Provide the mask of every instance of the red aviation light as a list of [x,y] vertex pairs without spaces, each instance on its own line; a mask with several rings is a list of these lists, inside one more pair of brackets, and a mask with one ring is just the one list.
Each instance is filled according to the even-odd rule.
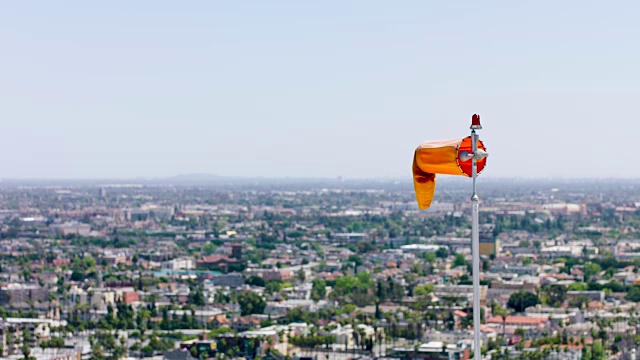
[[472,123],[470,128],[473,130],[478,129],[482,129],[482,127],[480,121],[480,117],[478,114],[474,114],[472,117]]

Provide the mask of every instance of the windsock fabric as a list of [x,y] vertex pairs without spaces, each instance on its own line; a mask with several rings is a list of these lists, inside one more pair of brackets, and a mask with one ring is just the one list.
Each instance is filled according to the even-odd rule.
[[[414,181],[414,187],[419,208],[421,211],[430,207],[434,195],[436,174],[458,175],[472,177],[472,161],[471,159],[464,162],[459,159],[459,154],[464,151],[472,153],[472,141],[470,136],[468,137],[448,140],[430,141],[423,143],[415,150],[413,164],[412,168]],[[478,174],[482,171],[486,163],[486,157],[484,159],[477,161],[477,168]],[[482,141],[478,140],[478,149],[487,151]]]

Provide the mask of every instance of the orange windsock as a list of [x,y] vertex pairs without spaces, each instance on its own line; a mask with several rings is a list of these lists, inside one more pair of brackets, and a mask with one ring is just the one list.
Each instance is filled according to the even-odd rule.
[[[415,150],[412,171],[413,169],[414,186],[419,209],[427,209],[431,204],[434,195],[436,174],[460,175],[470,177],[472,176],[472,160],[460,161],[460,153],[464,151],[472,154],[472,140],[469,135],[468,137],[448,140],[430,141],[423,143]],[[486,163],[486,158],[477,161],[477,173],[480,174]],[[478,140],[478,150],[487,151],[482,141]]]

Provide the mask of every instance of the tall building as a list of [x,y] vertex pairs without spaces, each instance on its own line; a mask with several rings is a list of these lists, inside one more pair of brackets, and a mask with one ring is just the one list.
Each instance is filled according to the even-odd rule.
[[140,221],[147,221],[149,218],[149,211],[144,209],[131,209],[127,211],[128,219],[133,222]]
[[493,233],[493,227],[484,225],[486,226],[481,227],[479,237],[479,248],[481,256],[489,256],[493,254],[497,256],[499,253],[499,241],[497,237]]
[[241,260],[242,258],[242,245],[240,244],[233,244],[231,245],[232,251],[232,258],[234,258],[238,260]]

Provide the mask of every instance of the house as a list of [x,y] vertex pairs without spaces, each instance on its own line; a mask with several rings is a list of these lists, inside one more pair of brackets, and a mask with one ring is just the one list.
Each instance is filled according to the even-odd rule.
[[240,260],[228,257],[224,255],[212,255],[208,256],[205,256],[197,262],[197,267],[210,268],[217,268],[224,273],[228,272],[230,267],[240,265],[242,264]]
[[247,331],[251,329],[255,329],[260,327],[260,320],[255,317],[246,316],[242,316],[233,320],[231,324],[232,329],[238,332],[243,332]]
[[430,360],[466,360],[470,359],[470,349],[460,349],[453,345],[448,345],[442,342],[436,341],[432,341],[414,348],[413,346],[405,347],[397,346],[387,350],[387,357],[395,358],[403,360],[413,359]]
[[605,295],[603,291],[568,291],[567,294],[567,299],[570,300],[574,300],[583,297],[592,301],[600,302],[604,301],[605,297]]
[[522,328],[530,333],[536,333],[541,332],[544,328],[549,326],[550,322],[548,317],[541,318],[525,316],[506,316],[504,323],[502,317],[498,316],[490,317],[485,320],[485,324],[488,326],[501,331],[504,324],[506,334],[513,334],[517,328]]
[[211,279],[214,286],[226,286],[232,288],[236,288],[244,285],[244,279],[241,273],[236,272],[230,273],[222,275],[216,275]]
[[60,267],[63,265],[69,266],[70,262],[70,260],[68,259],[54,259],[52,262],[52,264],[56,267]]
[[169,351],[165,352],[164,357],[163,355],[163,360],[195,360],[197,359],[192,356],[190,351],[186,349],[175,349],[177,350]]
[[273,268],[275,269],[250,269],[246,271],[248,276],[254,275],[262,278],[266,281],[274,280],[285,281],[292,279],[294,273],[290,270]]
[[178,258],[162,262],[161,265],[162,269],[173,270],[187,270],[195,268],[195,262],[193,258],[187,257]]
[[122,296],[123,300],[124,303],[129,305],[135,302],[139,302],[140,301],[139,294],[137,291],[129,291],[127,292],[123,292]]
[[215,325],[217,328],[228,327],[230,323],[229,319],[227,319],[226,315],[222,314],[217,314],[219,315],[214,316],[213,321]]

